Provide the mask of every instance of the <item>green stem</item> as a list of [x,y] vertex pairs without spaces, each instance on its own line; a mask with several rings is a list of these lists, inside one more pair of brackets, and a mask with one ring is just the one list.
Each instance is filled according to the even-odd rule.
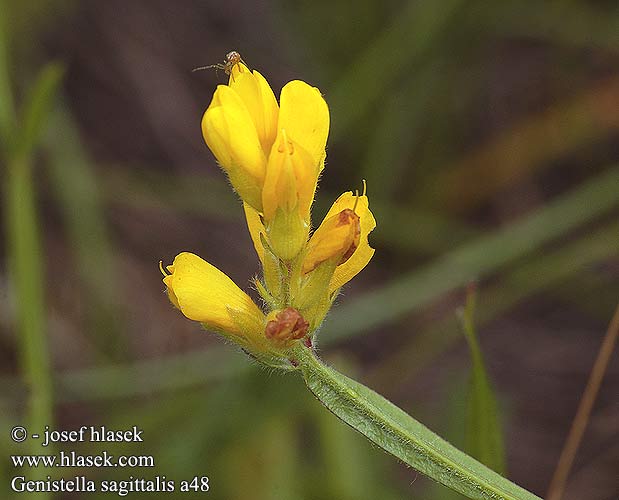
[[[10,61],[9,32],[9,24],[5,16],[1,16],[0,19],[0,143],[5,150],[9,148],[14,131],[16,114],[15,107],[11,85],[9,69],[11,66]],[[0,11],[5,12],[9,8],[3,0],[0,0]]]
[[[16,309],[16,336],[21,349],[21,364],[25,383],[29,394],[28,433],[43,432],[46,425],[52,426],[53,410],[51,372],[45,325],[44,272],[38,220],[33,183],[33,172],[28,159],[21,157],[17,157],[7,165],[6,201],[6,221],[8,232],[8,253],[15,297]],[[40,453],[40,443],[35,440],[27,440],[31,453]],[[36,498],[50,498],[51,495],[43,493]]]
[[299,345],[294,348],[294,355],[307,386],[313,393],[330,411],[383,449],[434,480],[472,499],[479,500],[540,500],[540,498],[511,482],[451,445],[386,399],[370,389],[325,365],[306,347]]

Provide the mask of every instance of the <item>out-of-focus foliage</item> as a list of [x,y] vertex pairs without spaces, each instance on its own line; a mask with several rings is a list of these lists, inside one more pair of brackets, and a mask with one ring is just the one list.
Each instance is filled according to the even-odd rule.
[[[111,452],[154,455],[155,469],[74,469],[61,473],[101,479],[165,476],[176,481],[206,474],[211,478],[211,498],[305,499],[448,498],[449,492],[434,487],[377,450],[326,412],[295,377],[280,377],[260,369],[174,312],[164,294],[156,264],[183,250],[192,250],[230,272],[237,283],[247,283],[258,268],[236,199],[200,138],[199,120],[223,74],[189,72],[193,67],[218,62],[229,49],[236,49],[278,89],[291,78],[302,78],[323,90],[334,123],[315,217],[318,221],[338,193],[367,184],[378,226],[371,236],[376,258],[339,300],[320,332],[321,355],[390,398],[436,431],[463,445],[466,415],[463,383],[471,363],[454,310],[463,303],[461,289],[472,279],[479,280],[477,324],[487,370],[504,408],[505,447],[510,478],[539,494],[544,493],[597,348],[619,295],[619,8],[615,1],[389,1],[271,2],[62,1],[24,2],[0,1],[0,104],[3,261],[0,265],[0,446],[8,453],[28,452],[9,440],[8,429],[33,417],[67,430],[84,425],[144,428],[144,444],[114,445]],[[616,360],[611,366],[565,498],[609,499],[617,494],[616,395],[619,381]],[[17,471],[3,457],[0,479],[5,485]],[[101,448],[83,445],[74,449],[91,455]],[[27,169],[15,169],[16,157],[27,160]]]
[[466,303],[461,312],[461,320],[464,333],[469,347],[472,364],[470,385],[469,389],[466,428],[467,452],[505,477],[506,473],[505,454],[499,409],[493,385],[488,376],[475,327],[474,318],[476,303],[476,296],[473,284],[468,286]]

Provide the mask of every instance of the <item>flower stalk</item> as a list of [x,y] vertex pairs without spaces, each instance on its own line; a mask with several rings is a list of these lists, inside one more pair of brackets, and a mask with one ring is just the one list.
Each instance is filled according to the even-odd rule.
[[323,405],[342,420],[361,433],[384,450],[443,485],[474,500],[542,500],[535,495],[508,480],[456,448],[379,394],[322,363],[311,349],[298,345],[293,352],[306,385]]

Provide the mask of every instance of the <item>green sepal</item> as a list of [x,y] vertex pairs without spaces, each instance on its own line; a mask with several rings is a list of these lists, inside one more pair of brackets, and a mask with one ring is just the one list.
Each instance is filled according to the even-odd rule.
[[[264,249],[263,263],[263,276],[268,294],[271,298],[274,305],[270,308],[278,308],[282,306],[283,292],[283,274],[280,260],[275,254],[267,237],[261,231],[260,236],[261,243]],[[272,301],[264,299],[269,303]]]
[[292,300],[292,305],[298,309],[306,320],[310,323],[310,331],[316,330],[326,315],[332,304],[332,301],[329,294],[329,287],[331,279],[341,257],[335,257],[322,263],[313,271],[300,279],[301,283],[296,294]]
[[[290,370],[294,368],[290,363],[288,350],[278,346],[267,339],[264,333],[265,329],[265,322],[260,322],[238,310],[228,307],[228,312],[241,333],[242,334],[233,333],[219,329],[214,330],[223,336],[238,345],[248,354],[263,364],[275,368]],[[213,330],[214,329],[205,323],[205,328]]]
[[262,187],[260,181],[239,165],[235,165],[225,169],[221,164],[220,166],[227,175],[234,190],[243,201],[259,212],[262,212]]
[[277,309],[278,305],[276,300],[270,293],[266,286],[262,282],[262,281],[256,278],[253,282],[262,299],[268,307],[269,310]]
[[291,261],[301,252],[307,241],[309,233],[309,225],[301,216],[297,210],[288,211],[278,208],[274,217],[266,226],[266,232],[274,253],[281,259],[285,261]]

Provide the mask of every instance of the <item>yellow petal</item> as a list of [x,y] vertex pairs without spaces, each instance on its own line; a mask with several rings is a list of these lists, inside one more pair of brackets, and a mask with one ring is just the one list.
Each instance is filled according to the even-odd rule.
[[250,72],[249,68],[243,63],[242,62],[232,66],[229,77],[229,81],[228,85],[232,85],[239,76],[240,75],[246,72]]
[[260,142],[264,152],[268,154],[275,139],[277,123],[278,107],[277,102],[272,90],[264,78],[257,71],[251,72],[243,65],[237,65],[241,69],[233,71],[234,76],[231,80],[229,86],[236,92],[247,108],[254,124]]
[[260,216],[259,212],[246,203],[244,203],[243,206],[250,235],[256,251],[261,262],[264,266],[264,258],[265,250],[260,237],[261,234],[265,235],[265,229]]
[[297,186],[295,174],[295,170],[293,164],[295,153],[294,145],[287,138],[285,131],[281,131],[271,150],[268,160],[262,195],[262,204],[265,221],[269,221],[274,218],[277,208],[281,208],[286,211],[291,211],[297,206]]
[[286,130],[281,130],[269,156],[266,175],[262,195],[263,217],[267,235],[274,253],[283,260],[290,260],[297,256],[307,241],[310,224],[310,208],[316,186],[317,176],[312,172],[311,159],[306,151],[300,146],[287,138]]
[[320,264],[330,259],[337,259],[334,263],[340,265],[350,258],[356,250],[360,241],[360,220],[358,215],[350,209],[345,209],[340,212],[325,219],[309,240],[301,271],[306,274],[312,271]]
[[262,196],[263,213],[266,221],[272,220],[278,208],[288,212],[297,210],[301,218],[309,223],[309,213],[317,185],[318,173],[314,167],[312,158],[302,146],[291,138],[286,129],[281,129],[269,156]]
[[172,302],[189,319],[203,323],[208,327],[234,334],[245,335],[249,332],[240,332],[239,321],[234,319],[231,312],[246,319],[248,324],[263,325],[265,316],[262,312],[247,294],[240,289],[229,277],[215,267],[192,253],[184,252],[176,256],[172,265],[166,267],[171,274],[163,278]]
[[286,84],[281,91],[278,130],[285,129],[292,140],[299,144],[308,152],[312,159],[312,165],[318,175],[325,156],[325,149],[329,128],[329,111],[326,103],[318,89],[298,80],[294,80]]
[[260,106],[260,89],[254,76],[251,72],[246,71],[238,73],[228,86],[233,89],[243,102],[247,108],[253,121],[259,136],[260,136],[260,129],[263,122],[262,118],[263,114],[262,106]]
[[227,172],[234,187],[240,195],[258,209],[261,209],[261,201],[256,195],[261,191],[266,169],[266,157],[263,150],[252,118],[246,106],[236,92],[226,86],[219,85],[211,104],[204,114],[202,121],[202,130],[205,141],[217,159],[222,168]]
[[329,289],[330,293],[338,289],[348,282],[366,266],[374,254],[375,250],[369,246],[368,237],[369,233],[376,227],[376,222],[369,208],[369,202],[366,195],[356,196],[351,192],[346,192],[339,197],[334,203],[324,219],[326,219],[340,212],[345,209],[353,209],[360,219],[360,232],[359,245],[350,258],[337,267],[331,281]]
[[276,138],[277,132],[277,127],[279,111],[279,107],[272,89],[266,80],[258,71],[254,70],[253,73],[260,89],[261,101],[263,107],[264,125],[264,136],[265,144],[268,144],[268,148],[265,148],[265,153],[268,153]]

